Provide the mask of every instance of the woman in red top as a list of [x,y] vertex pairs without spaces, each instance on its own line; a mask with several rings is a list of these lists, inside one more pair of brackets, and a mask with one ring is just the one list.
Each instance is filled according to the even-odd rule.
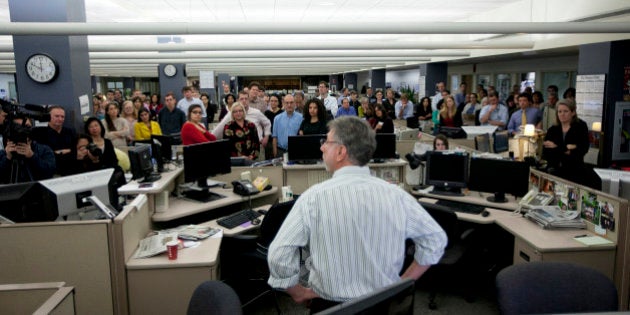
[[444,100],[444,104],[445,104],[439,112],[439,118],[441,126],[452,127],[461,127],[463,124],[461,114],[458,110],[453,97],[449,95]]
[[201,106],[197,104],[194,104],[188,107],[188,121],[182,126],[181,133],[182,144],[186,145],[216,141],[216,137],[212,134],[203,126],[202,119],[202,111]]

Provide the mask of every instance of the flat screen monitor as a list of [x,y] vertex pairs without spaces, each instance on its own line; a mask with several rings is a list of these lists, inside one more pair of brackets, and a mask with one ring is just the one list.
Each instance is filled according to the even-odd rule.
[[132,179],[137,180],[142,183],[149,182],[153,182],[160,179],[162,177],[158,174],[153,174],[154,170],[153,167],[153,163],[152,144],[138,143],[134,146],[129,148],[128,153],[130,161],[131,170],[132,174]]
[[73,175],[45,180],[39,182],[53,197],[55,210],[60,218],[64,218],[69,216],[98,209],[89,202],[84,200],[85,197],[95,196],[105,204],[112,205],[117,203],[117,200],[112,200],[112,198],[117,198],[116,188],[111,181],[114,172],[113,168],[107,169]]
[[[160,151],[161,160],[165,162],[170,162],[173,156],[172,152],[173,139],[171,136],[159,135],[151,135],[151,139],[154,145],[156,145],[159,147]],[[156,155],[154,152],[154,158]]]
[[393,134],[376,134],[376,142],[377,146],[372,158],[373,162],[380,163],[384,162],[387,159],[391,159],[396,158],[396,135],[392,133]]
[[462,196],[461,189],[467,186],[469,160],[469,154],[466,152],[442,151],[428,151],[426,155],[427,159],[426,164],[426,184],[434,186],[432,193],[437,194]]
[[208,187],[207,181],[208,177],[212,177],[217,175],[231,173],[231,149],[229,140],[219,140],[219,141],[188,145],[183,147],[184,173],[184,178],[185,182],[196,182],[199,187]]
[[509,150],[509,132],[507,131],[498,131],[494,133],[493,138],[493,147],[494,153],[501,153]]
[[356,314],[369,315],[394,314],[413,314],[415,291],[414,279],[406,279],[383,288],[373,293],[351,300],[317,313],[317,315],[352,315]]
[[448,138],[458,139],[461,138],[466,138],[467,136],[466,132],[461,128],[459,127],[455,127],[439,126],[438,133],[444,135]]
[[20,183],[4,185],[0,185],[0,215],[16,223],[29,222],[37,222],[54,221],[58,216],[57,207],[52,203],[56,202],[50,196],[45,188],[38,182],[29,182],[25,183]]
[[326,139],[326,134],[320,134],[316,135],[288,136],[288,153],[289,161],[300,164],[313,164],[322,159],[322,153],[320,149],[321,146],[320,139]]
[[507,202],[504,194],[508,193],[518,197],[524,196],[528,192],[530,168],[529,164],[525,162],[502,159],[496,159],[473,157],[470,163],[470,172],[468,188],[474,191],[493,193],[495,195],[487,198],[488,201],[500,203]]

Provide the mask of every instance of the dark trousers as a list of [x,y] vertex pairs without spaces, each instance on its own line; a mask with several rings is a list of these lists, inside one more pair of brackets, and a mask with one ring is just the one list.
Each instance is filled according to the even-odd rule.
[[322,311],[331,307],[332,307],[342,303],[341,302],[331,301],[320,298],[316,298],[312,300],[311,299],[310,308],[310,314],[314,314]]

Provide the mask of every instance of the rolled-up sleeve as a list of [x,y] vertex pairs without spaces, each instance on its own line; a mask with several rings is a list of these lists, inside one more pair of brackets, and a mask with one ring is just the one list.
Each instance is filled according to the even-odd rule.
[[271,287],[276,288],[285,289],[293,286],[297,284],[299,280],[300,270],[300,256],[299,254],[300,248],[305,246],[308,241],[308,228],[306,223],[305,208],[302,196],[296,203],[284,222],[274,240],[271,244],[268,253],[268,263],[270,271],[270,276],[268,283]]
[[417,263],[424,266],[437,264],[444,253],[445,248],[447,244],[447,237],[445,233],[438,223],[420,206],[417,201],[409,196],[411,198],[404,198],[405,207],[408,211],[409,221],[408,219],[407,231],[409,238],[415,243],[415,251],[414,258]]

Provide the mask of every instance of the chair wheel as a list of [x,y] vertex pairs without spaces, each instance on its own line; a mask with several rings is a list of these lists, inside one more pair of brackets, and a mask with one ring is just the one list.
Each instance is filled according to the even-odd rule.
[[429,302],[429,309],[434,310],[438,309],[437,308],[437,306],[436,302]]

